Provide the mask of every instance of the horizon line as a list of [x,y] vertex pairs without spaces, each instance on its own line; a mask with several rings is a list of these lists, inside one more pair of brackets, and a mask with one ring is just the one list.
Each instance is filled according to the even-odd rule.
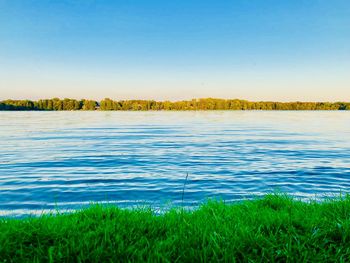
[[67,99],[71,100],[75,100],[79,101],[86,100],[98,102],[109,99],[109,100],[116,101],[144,101],[167,102],[180,102],[185,101],[202,100],[206,99],[221,100],[236,100],[250,102],[256,103],[254,102],[285,103],[350,103],[350,101],[342,100],[344,101],[338,100],[330,100],[316,101],[306,100],[308,101],[300,100],[281,101],[277,100],[253,100],[237,98],[232,98],[210,97],[199,97],[188,99],[176,99],[172,100],[166,99],[161,100],[153,99],[145,99],[139,98],[127,99],[106,97],[101,99],[81,98],[79,99],[71,97],[59,97],[55,96],[55,97],[48,98],[30,99],[13,99],[9,98],[5,99],[0,99],[0,102],[3,102],[11,100],[14,101],[31,101],[36,102],[42,100],[56,100],[54,99],[63,100]]

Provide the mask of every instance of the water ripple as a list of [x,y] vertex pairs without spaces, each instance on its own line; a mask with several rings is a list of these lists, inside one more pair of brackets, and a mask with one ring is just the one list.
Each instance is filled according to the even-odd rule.
[[182,204],[182,192],[186,174],[189,173],[184,199],[184,206],[195,206],[209,198],[221,198],[229,202],[255,197],[277,190],[284,191],[301,198],[318,198],[350,192],[350,114],[346,112],[136,112],[42,112],[0,112],[0,214],[21,216],[33,213],[38,214],[58,209],[70,210],[79,208],[94,202],[117,204],[124,207],[132,207],[136,205],[150,205],[157,207]]

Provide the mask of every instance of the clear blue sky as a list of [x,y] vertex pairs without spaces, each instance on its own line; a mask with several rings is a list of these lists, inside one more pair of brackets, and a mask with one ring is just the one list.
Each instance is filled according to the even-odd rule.
[[163,1],[61,0],[0,0],[0,99],[13,98],[35,98],[64,97],[100,99],[106,97],[117,99],[141,98],[146,99],[186,99],[197,97],[239,98],[252,100],[311,101],[350,101],[350,0],[250,0],[212,1],[203,0]]

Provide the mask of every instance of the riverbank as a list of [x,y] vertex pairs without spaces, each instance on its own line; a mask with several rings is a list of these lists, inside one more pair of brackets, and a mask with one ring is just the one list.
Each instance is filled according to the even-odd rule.
[[112,100],[107,98],[99,101],[84,99],[80,100],[64,98],[66,99],[52,98],[54,99],[42,99],[37,101],[25,100],[11,100],[11,99],[0,101],[0,110],[13,111],[23,110],[36,111],[74,111],[78,110],[89,111],[99,110],[106,111],[157,111],[161,110],[168,111],[181,111],[226,110],[313,110],[350,110],[350,102],[283,102],[261,101],[251,101],[235,99],[201,98],[197,99],[177,101],[134,100]]
[[267,195],[263,199],[230,204],[214,201],[208,202],[193,212],[174,209],[162,215],[157,215],[150,209],[126,210],[115,207],[94,206],[71,214],[48,215],[35,218],[13,219],[0,219],[0,262],[6,262],[56,262],[61,261],[77,262],[142,261],[188,262],[207,261],[251,261],[264,262],[268,261],[297,262],[313,261],[317,262],[334,261],[341,262],[350,260],[350,196],[322,202],[303,202],[280,195]]

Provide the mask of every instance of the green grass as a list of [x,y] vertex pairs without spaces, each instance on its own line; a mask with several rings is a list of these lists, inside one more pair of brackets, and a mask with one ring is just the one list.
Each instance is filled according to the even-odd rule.
[[318,203],[313,201],[303,202],[295,200],[283,195],[267,195],[263,199],[230,204],[217,201],[209,201],[193,212],[174,209],[162,215],[155,215],[151,209],[128,210],[111,207],[94,206],[71,214],[50,215],[20,219],[0,219],[0,260],[6,262],[113,262],[118,261],[183,262],[213,261],[232,262],[344,262],[350,261],[350,196]]

